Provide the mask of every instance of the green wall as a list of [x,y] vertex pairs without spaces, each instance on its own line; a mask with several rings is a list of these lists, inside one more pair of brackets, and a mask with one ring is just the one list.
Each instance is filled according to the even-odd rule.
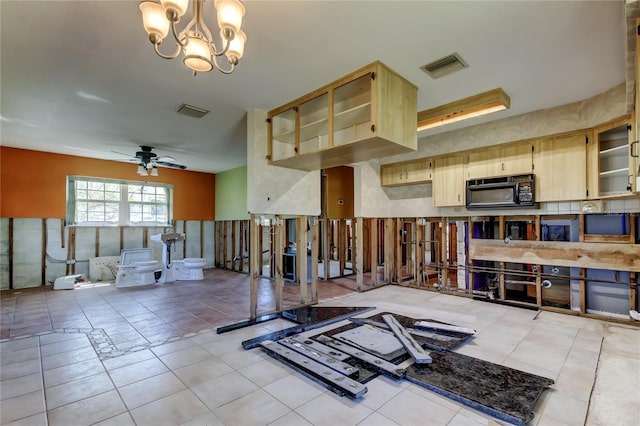
[[247,166],[241,167],[216,174],[215,181],[215,220],[242,220],[250,218],[247,207]]

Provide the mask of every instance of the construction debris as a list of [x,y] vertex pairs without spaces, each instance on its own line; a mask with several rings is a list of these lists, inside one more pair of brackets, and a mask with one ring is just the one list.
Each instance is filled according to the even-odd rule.
[[431,321],[416,321],[414,325],[415,328],[420,329],[440,330],[451,331],[471,335],[476,335],[476,330],[469,328],[439,323]]
[[417,364],[427,364],[432,363],[432,359],[401,325],[398,322],[393,315],[389,314],[383,315],[383,319],[389,327],[396,337],[411,356]]

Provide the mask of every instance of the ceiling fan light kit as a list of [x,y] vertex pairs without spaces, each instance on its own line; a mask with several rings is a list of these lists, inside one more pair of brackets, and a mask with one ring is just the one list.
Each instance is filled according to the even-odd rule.
[[154,147],[142,145],[140,147],[140,151],[137,151],[133,157],[137,163],[137,173],[141,176],[151,176],[155,177],[159,176],[158,167],[159,166],[184,170],[186,166],[176,163],[176,160],[170,156],[159,156],[152,151]]
[[[153,1],[144,1],[140,3],[139,8],[142,14],[143,24],[156,53],[161,57],[167,59],[174,59],[182,52],[184,56],[183,62],[189,68],[193,70],[194,75],[198,72],[208,72],[215,68],[228,75],[233,72],[244,52],[244,48],[247,38],[241,28],[242,20],[245,14],[245,8],[239,0],[214,0],[214,6],[217,13],[217,19],[222,45],[220,49],[216,47],[211,32],[204,22],[203,17],[205,0],[191,0],[193,18],[187,24],[182,31],[177,31],[176,26],[187,11],[189,4],[189,0],[160,0],[160,3]],[[159,46],[168,34],[170,30],[176,43],[176,50],[171,54],[165,54],[159,51]],[[226,69],[220,67],[217,58],[225,55],[230,66]]]

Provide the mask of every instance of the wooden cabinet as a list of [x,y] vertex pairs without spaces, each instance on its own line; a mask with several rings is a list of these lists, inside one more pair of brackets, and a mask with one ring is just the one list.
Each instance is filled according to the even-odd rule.
[[587,131],[574,134],[563,135],[541,139],[534,142],[535,149],[533,157],[534,161],[536,201],[541,202],[560,201],[581,200],[586,197],[586,182],[587,178],[586,163],[586,158],[588,135]]
[[269,112],[268,116],[269,134],[267,158],[270,164],[303,170],[313,170],[338,166],[414,151],[417,147],[417,88],[380,62],[375,62],[311,93]]
[[385,164],[380,166],[381,186],[399,186],[426,183],[432,181],[433,160],[426,158],[413,161]]
[[532,143],[522,143],[508,146],[483,149],[469,153],[467,169],[467,178],[472,179],[485,178],[532,173],[533,165],[533,147]]
[[465,206],[465,184],[464,155],[454,155],[435,159],[435,167],[433,171],[432,190],[433,202],[434,206]]
[[628,117],[594,128],[592,139],[588,145],[587,153],[588,198],[602,198],[614,196],[628,195],[634,193],[635,169],[635,159],[632,155],[637,155],[637,146],[632,145],[637,142],[630,142],[631,119]]

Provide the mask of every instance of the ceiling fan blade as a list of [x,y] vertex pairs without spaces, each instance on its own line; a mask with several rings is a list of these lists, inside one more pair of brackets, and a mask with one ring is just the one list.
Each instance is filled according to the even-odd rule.
[[183,170],[187,168],[186,166],[179,164],[171,162],[161,161],[155,161],[155,163],[156,165],[170,168],[181,169]]
[[176,159],[170,156],[164,156],[164,155],[156,158],[156,162],[161,162],[176,163]]

